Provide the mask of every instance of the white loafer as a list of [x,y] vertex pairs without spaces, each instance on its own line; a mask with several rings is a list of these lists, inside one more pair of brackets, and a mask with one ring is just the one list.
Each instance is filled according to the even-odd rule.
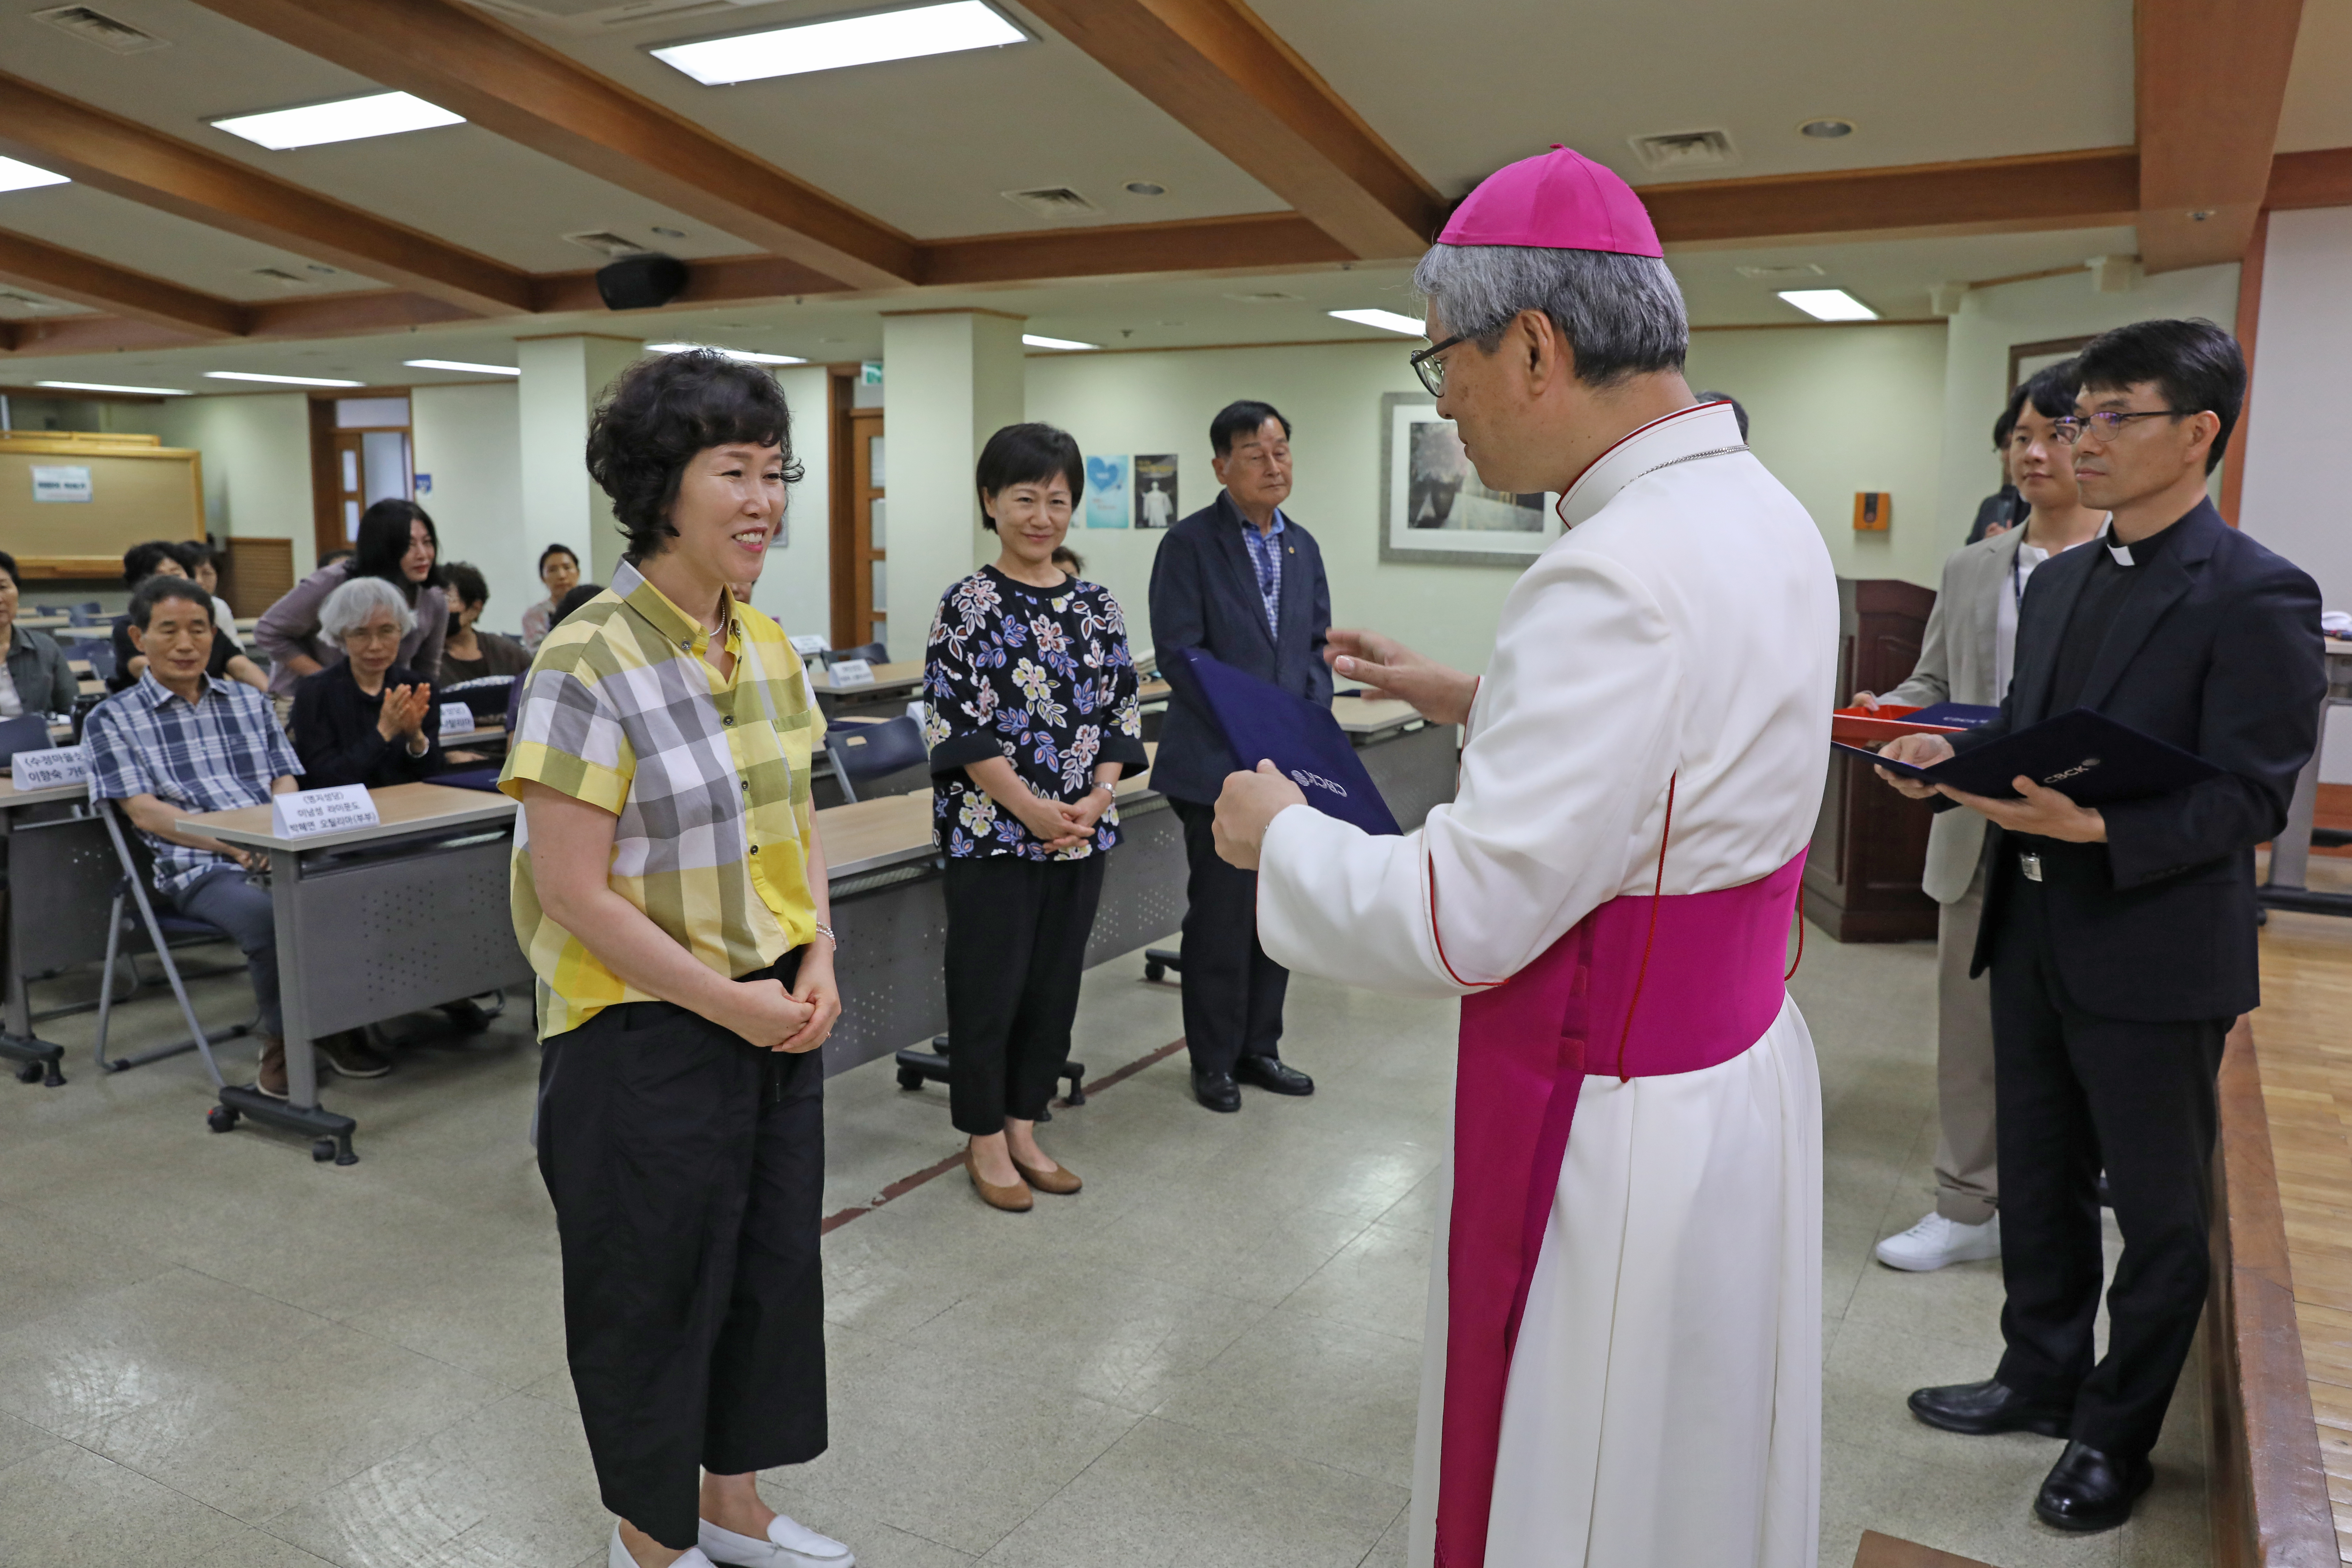
[[698,1522],[700,1552],[714,1563],[734,1568],[854,1568],[856,1559],[846,1545],[803,1526],[781,1513],[772,1521],[766,1539],[749,1537],[720,1528],[705,1520]]
[[[608,1550],[608,1568],[637,1568],[637,1563],[623,1543],[616,1521]],[[673,1562],[672,1568],[716,1568],[703,1550],[698,1546],[688,1549]]]
[[1998,1214],[1982,1224],[1973,1226],[1954,1222],[1932,1211],[1910,1229],[1879,1242],[1874,1251],[1878,1260],[1887,1267],[1911,1272],[1933,1271],[1952,1264],[1992,1259],[2001,1255]]

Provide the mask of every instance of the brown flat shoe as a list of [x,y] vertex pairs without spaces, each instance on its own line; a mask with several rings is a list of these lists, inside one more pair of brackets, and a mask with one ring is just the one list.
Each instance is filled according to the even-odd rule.
[[972,1185],[983,1201],[992,1207],[1008,1212],[1026,1212],[1034,1206],[1034,1197],[1029,1186],[1019,1183],[1008,1185],[998,1185],[982,1179],[968,1149],[965,1163]]
[[1064,1195],[1075,1194],[1081,1190],[1083,1181],[1075,1173],[1064,1166],[1048,1173],[1035,1169],[1014,1158],[1013,1163],[1027,1185],[1035,1190],[1052,1194]]

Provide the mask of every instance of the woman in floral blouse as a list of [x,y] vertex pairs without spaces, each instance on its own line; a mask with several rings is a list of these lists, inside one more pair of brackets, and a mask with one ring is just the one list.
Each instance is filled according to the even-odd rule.
[[945,851],[951,1119],[970,1138],[966,1166],[976,1191],[995,1208],[1030,1209],[1033,1191],[1076,1193],[1080,1180],[1040,1150],[1033,1133],[1068,1053],[1084,956],[1098,901],[1106,853],[1118,842],[1114,782],[1148,765],[1121,608],[1104,588],[1065,573],[1052,562],[1083,490],[1083,463],[1075,440],[1052,426],[1024,423],[997,431],[980,458],[976,480],[986,522],[1003,542],[998,560],[948,589],[929,637],[925,674],[937,842]]

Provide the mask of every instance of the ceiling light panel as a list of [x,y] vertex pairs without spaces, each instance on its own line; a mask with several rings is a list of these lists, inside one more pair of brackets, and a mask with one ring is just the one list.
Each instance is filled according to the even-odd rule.
[[209,122],[215,128],[272,150],[286,150],[382,136],[464,123],[464,118],[405,92],[390,92],[322,104],[215,120]]
[[219,372],[204,372],[206,378],[230,381],[334,388],[352,388],[365,385],[363,382],[344,379],[324,378],[256,373]]
[[9,158],[0,157],[0,193],[70,183],[68,177]]
[[169,396],[192,395],[185,390],[88,383],[57,380],[40,380],[34,384],[42,388],[141,395]]
[[1415,337],[1425,335],[1425,321],[1391,310],[1374,309],[1329,310],[1327,314],[1339,320]]
[[650,54],[703,85],[722,85],[1026,42],[1028,36],[980,0],[951,0],[948,3],[829,20],[654,48]]
[[402,363],[407,367],[508,376],[519,376],[520,372],[519,367],[429,358],[406,360]]
[[1021,341],[1027,347],[1051,350],[1076,351],[1098,349],[1101,345],[1091,342],[1024,333]]
[[732,349],[713,345],[688,342],[646,343],[647,352],[657,353],[668,353],[702,350],[718,353],[730,359],[744,363],[765,364],[788,365],[807,363],[806,360],[799,357]]
[[1879,313],[1842,289],[1778,290],[1779,298],[1816,319],[1831,321],[1876,321]]

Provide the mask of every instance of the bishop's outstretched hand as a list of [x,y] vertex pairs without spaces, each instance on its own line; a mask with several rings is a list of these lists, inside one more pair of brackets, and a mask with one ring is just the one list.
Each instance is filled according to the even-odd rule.
[[1366,630],[1332,627],[1328,632],[1323,657],[1341,679],[1361,681],[1368,698],[1407,700],[1425,719],[1437,723],[1465,724],[1477,687],[1477,678],[1429,659],[1383,634]]

